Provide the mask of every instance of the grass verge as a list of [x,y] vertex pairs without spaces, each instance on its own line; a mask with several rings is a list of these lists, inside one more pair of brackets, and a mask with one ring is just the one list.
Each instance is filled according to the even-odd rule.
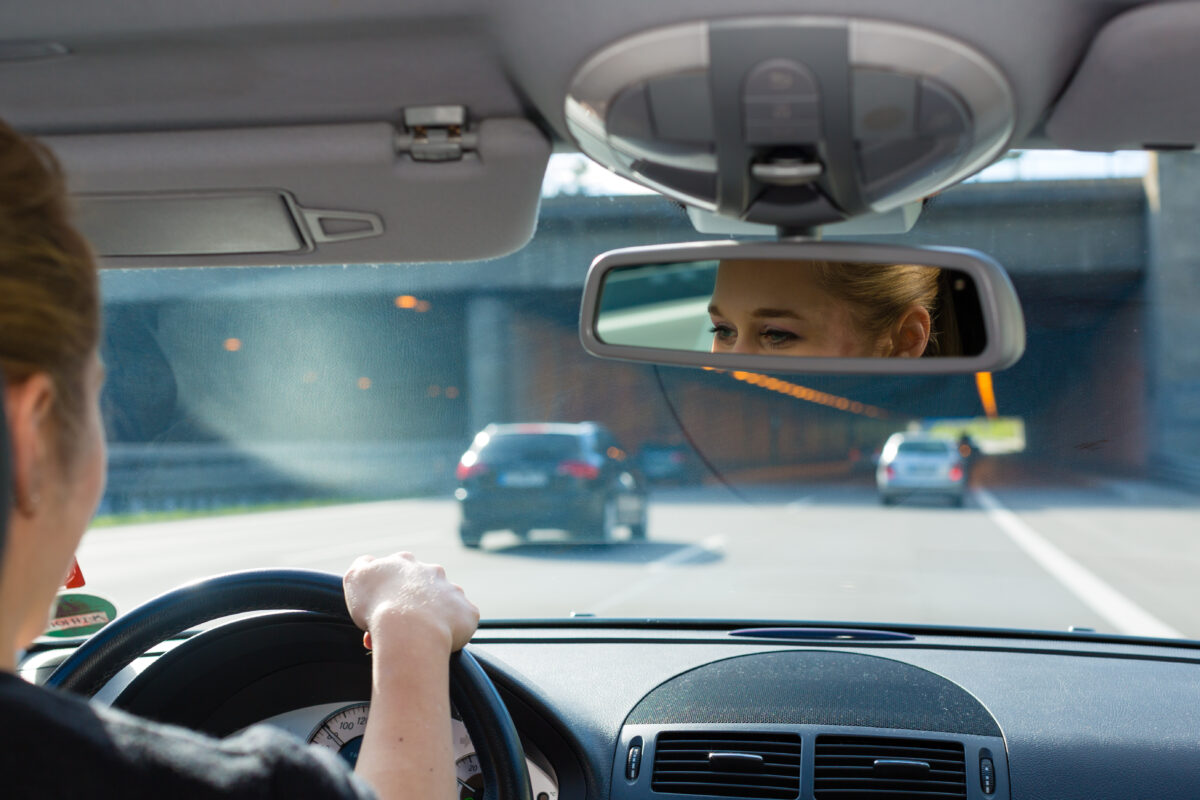
[[121,526],[214,517],[299,509],[363,502],[366,498],[326,498],[271,502],[256,504],[239,504],[203,509],[183,509],[125,512],[97,515],[92,521],[89,529],[100,529]]

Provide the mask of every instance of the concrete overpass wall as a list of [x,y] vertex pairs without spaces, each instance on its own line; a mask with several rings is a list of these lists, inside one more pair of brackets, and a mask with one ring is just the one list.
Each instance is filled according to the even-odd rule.
[[1147,295],[1150,335],[1147,342],[1148,400],[1154,422],[1149,439],[1151,468],[1158,474],[1200,486],[1200,374],[1200,240],[1197,235],[1200,216],[1200,158],[1191,153],[1159,154],[1151,176],[1150,237]]
[[1082,181],[1034,181],[1008,184],[978,183],[964,185],[932,198],[914,230],[902,237],[878,237],[906,244],[963,246],[982,250],[993,256],[1015,277],[1034,273],[1041,275],[1141,273],[1146,265],[1147,237],[1145,214],[1146,196],[1142,180],[1136,179]]

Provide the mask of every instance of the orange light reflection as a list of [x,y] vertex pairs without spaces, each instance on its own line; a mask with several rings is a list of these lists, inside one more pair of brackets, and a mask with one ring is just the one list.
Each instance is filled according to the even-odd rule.
[[887,418],[887,412],[882,409],[856,401],[822,392],[761,374],[742,371],[734,371],[729,375],[735,380],[757,386],[796,398],[855,414],[878,419]]
[[976,383],[982,405],[986,415],[990,419],[995,419],[998,415],[998,411],[994,391],[992,375],[990,372],[980,372],[976,374]]

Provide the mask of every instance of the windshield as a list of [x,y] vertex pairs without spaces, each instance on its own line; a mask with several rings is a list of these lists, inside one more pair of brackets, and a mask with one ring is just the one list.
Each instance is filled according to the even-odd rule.
[[[298,567],[343,572],[356,555],[405,549],[444,565],[489,618],[670,617],[973,625],[1066,631],[1070,625],[1129,634],[1200,637],[1195,568],[1200,549],[1200,407],[1194,187],[1200,161],[1189,154],[1104,156],[1038,153],[1002,161],[989,175],[934,197],[911,232],[862,240],[975,247],[1010,270],[1028,325],[1028,349],[1018,365],[997,374],[903,377],[730,373],[596,360],[578,344],[579,296],[588,264],[597,253],[616,247],[701,239],[677,204],[587,177],[590,167],[552,162],[536,237],[505,259],[465,264],[352,264],[321,267],[104,271],[106,388],[103,399],[111,455],[107,491],[78,557],[89,587],[125,609],[186,581],[251,567]],[[579,432],[497,435],[481,450],[470,445],[490,424],[585,423],[596,449],[581,450]],[[958,458],[890,460],[883,445],[899,432],[899,454],[957,454]]]

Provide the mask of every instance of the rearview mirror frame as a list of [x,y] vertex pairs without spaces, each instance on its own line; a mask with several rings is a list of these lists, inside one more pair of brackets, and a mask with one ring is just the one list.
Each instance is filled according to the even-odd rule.
[[[789,241],[767,242],[711,241],[624,248],[603,253],[592,262],[585,281],[580,316],[580,336],[585,351],[599,358],[690,367],[784,373],[835,374],[950,374],[1000,371],[1015,364],[1024,352],[1026,338],[1024,317],[1016,291],[1007,273],[994,259],[979,251],[949,247],[916,247],[850,242]],[[599,338],[596,328],[605,279],[611,271],[632,266],[733,258],[781,260],[821,260],[876,264],[913,263],[961,271],[975,280],[986,333],[986,346],[978,355],[929,358],[838,358],[710,353],[606,343]]]

